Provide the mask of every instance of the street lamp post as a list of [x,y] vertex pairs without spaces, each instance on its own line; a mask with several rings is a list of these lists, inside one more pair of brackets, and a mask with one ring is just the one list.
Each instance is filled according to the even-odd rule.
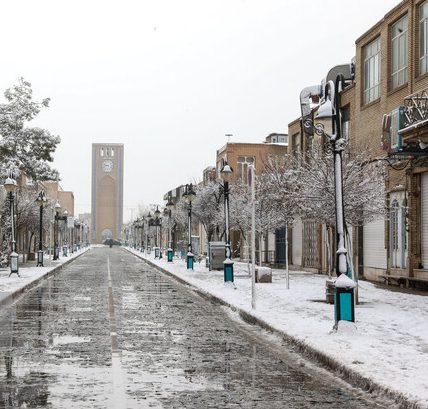
[[[354,313],[353,290],[355,283],[351,280],[347,278],[348,268],[345,229],[344,203],[343,194],[342,154],[345,148],[346,142],[342,134],[341,129],[342,121],[341,112],[340,93],[344,87],[345,81],[343,75],[339,74],[334,82],[330,80],[326,85],[324,91],[325,101],[318,110],[317,119],[332,119],[332,130],[331,134],[327,133],[324,128],[323,124],[313,124],[313,122],[309,117],[304,118],[304,127],[308,129],[313,129],[316,134],[325,138],[330,142],[334,159],[335,206],[337,248],[336,257],[336,273],[337,277],[344,276],[339,279],[346,282],[347,288],[352,289],[352,297],[350,302],[352,321],[354,321]],[[339,318],[336,313],[335,328],[337,328]]]
[[[74,243],[75,245],[74,236],[74,219],[73,221],[73,225],[70,227],[68,227],[69,229],[69,250],[70,254],[73,254],[74,252]],[[67,226],[68,226],[68,222],[67,221]]]
[[137,218],[134,222],[134,224],[135,242],[136,243],[134,247],[137,250],[141,250],[141,238],[139,233],[140,225],[140,218]]
[[59,222],[60,218],[59,213],[61,209],[61,206],[58,201],[57,201],[54,207],[55,211],[54,228],[54,253],[53,260],[58,260],[59,258]]
[[80,228],[81,224],[79,220],[75,220],[74,224],[75,228],[75,242],[76,252],[80,250]]
[[63,213],[62,220],[64,220],[64,233],[63,252],[63,256],[66,257],[68,256],[68,211],[65,209]]
[[229,182],[233,171],[232,167],[228,164],[226,159],[223,167],[220,172],[223,180],[224,198],[225,224],[226,243],[225,250],[225,259],[223,263],[224,267],[224,282],[234,282],[233,262],[231,259],[230,231],[229,220]]
[[161,223],[160,213],[161,214],[158,205],[154,214],[154,223],[153,223],[156,229],[155,234],[155,258],[162,258],[161,246],[160,239],[160,234],[159,234]]
[[146,244],[144,241],[144,221],[145,217],[143,216],[140,220],[139,224],[140,232],[140,236],[141,246],[140,251],[143,252]]
[[192,202],[196,195],[193,189],[193,184],[191,183],[185,185],[185,191],[183,196],[187,200],[188,204],[188,249],[186,261],[187,269],[193,269],[194,261],[194,256],[192,252],[191,231],[192,208]]
[[39,246],[37,254],[37,267],[43,267],[43,255],[44,257],[43,249],[43,212],[44,204],[47,200],[46,193],[42,190],[41,190],[38,195],[36,199],[36,201],[39,205],[40,210],[39,213]]
[[9,276],[14,273],[19,276],[18,255],[16,251],[15,228],[14,202],[15,194],[17,187],[16,181],[12,177],[8,177],[4,183],[4,187],[8,195],[10,203],[11,228],[11,251],[9,256],[10,268],[10,272]]
[[131,237],[131,242],[130,247],[134,249],[136,248],[136,235],[135,237],[136,229],[136,221],[134,220],[131,225],[130,227]]
[[147,222],[146,228],[146,232],[145,249],[145,256],[147,256],[147,251],[149,247],[149,228],[151,224],[152,220],[152,216],[150,212],[150,210],[146,216],[146,224]]
[[168,214],[168,240],[167,261],[169,262],[173,262],[173,258],[172,239],[171,225],[172,211],[173,207],[174,209],[174,204],[172,200],[172,196],[170,192],[168,195],[168,202],[166,203],[166,207]]
[[345,237],[345,222],[343,200],[342,156],[345,146],[345,141],[342,135],[341,127],[340,92],[342,88],[343,77],[338,75],[335,82],[331,81],[327,82],[325,93],[326,97],[326,101],[320,108],[316,117],[318,119],[332,119],[332,130],[331,135],[326,132],[323,125],[318,123],[314,125],[314,130],[316,134],[327,138],[331,145],[333,153],[334,163],[335,203],[336,232],[337,240],[337,253],[336,272],[337,276],[347,273],[347,261],[346,259],[347,253]]

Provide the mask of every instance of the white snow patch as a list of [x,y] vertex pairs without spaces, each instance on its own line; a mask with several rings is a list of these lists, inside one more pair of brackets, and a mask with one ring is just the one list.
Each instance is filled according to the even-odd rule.
[[235,306],[265,321],[278,330],[305,342],[310,346],[330,356],[375,382],[402,394],[428,408],[428,311],[428,298],[424,296],[392,291],[378,287],[372,283],[359,281],[359,304],[355,308],[356,324],[340,321],[338,331],[332,333],[334,322],[334,306],[325,303],[325,290],[326,276],[299,271],[290,271],[290,289],[287,291],[285,270],[273,270],[273,284],[256,284],[257,309],[251,310],[251,282],[245,263],[234,262],[235,278],[234,285],[229,284],[225,285],[222,271],[208,271],[204,263],[195,263],[193,271],[187,269],[184,260],[174,259],[174,263],[168,263],[166,259],[156,260],[151,256],[146,256],[150,261],[190,284]]

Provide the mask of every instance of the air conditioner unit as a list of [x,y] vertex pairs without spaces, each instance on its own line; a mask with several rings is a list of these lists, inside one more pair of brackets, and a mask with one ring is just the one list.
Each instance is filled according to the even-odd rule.
[[391,112],[390,116],[391,128],[390,134],[391,142],[391,151],[395,152],[403,147],[403,141],[402,136],[397,132],[403,128],[404,114],[404,106],[399,106]]

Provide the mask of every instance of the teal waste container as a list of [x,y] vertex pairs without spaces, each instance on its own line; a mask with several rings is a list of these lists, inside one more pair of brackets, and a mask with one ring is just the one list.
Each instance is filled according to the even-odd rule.
[[335,319],[336,327],[339,321],[348,321],[355,322],[355,312],[354,291],[356,287],[356,283],[351,279],[344,274],[342,274],[335,280],[335,292],[334,303]]

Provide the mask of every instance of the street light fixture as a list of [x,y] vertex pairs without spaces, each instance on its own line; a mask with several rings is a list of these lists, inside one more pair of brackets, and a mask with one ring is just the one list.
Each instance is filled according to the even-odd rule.
[[81,246],[81,237],[80,233],[81,229],[81,222],[77,219],[76,218],[74,223],[75,231],[75,251],[77,252],[80,250]]
[[320,120],[325,119],[331,119],[332,123],[331,134],[326,132],[323,124],[319,123],[314,125],[314,130],[317,135],[325,137],[330,142],[334,156],[334,171],[335,193],[335,211],[336,223],[337,245],[337,257],[336,270],[337,276],[347,273],[347,262],[346,257],[347,253],[345,235],[345,222],[343,200],[342,154],[344,150],[346,142],[342,135],[341,130],[340,92],[342,89],[342,76],[338,75],[334,84],[332,80],[327,83],[325,92],[326,98],[325,103],[321,105],[316,119]]
[[65,236],[63,246],[63,256],[66,257],[68,256],[68,212],[66,208],[63,212],[63,217],[65,229],[64,230]]
[[186,261],[187,269],[193,269],[194,261],[194,256],[192,252],[191,231],[192,206],[192,202],[195,198],[196,194],[193,189],[193,184],[191,183],[185,185],[185,191],[183,196],[188,203],[188,249]]
[[134,224],[135,239],[135,243],[136,243],[134,248],[137,250],[141,250],[141,238],[139,232],[140,226],[140,222],[141,222],[140,218],[138,218],[134,221],[133,226]]
[[162,220],[160,217],[161,211],[160,211],[158,206],[157,205],[154,215],[153,225],[154,225],[156,229],[155,236],[155,258],[162,258],[162,253],[160,247],[161,246],[160,239],[161,238],[157,236],[161,234],[158,233],[158,226],[160,231],[161,221]]
[[54,207],[55,212],[54,233],[54,253],[53,260],[58,260],[59,258],[59,222],[60,218],[59,214],[61,210],[61,206],[59,202],[57,201]]
[[224,282],[234,282],[233,262],[231,259],[230,232],[229,221],[229,182],[231,177],[233,173],[233,169],[227,162],[227,157],[220,172],[223,180],[224,198],[225,224],[226,243],[225,250],[225,261],[223,262],[224,268]]
[[[304,118],[304,128],[311,129],[318,135],[324,137],[330,142],[332,151],[334,155],[334,167],[335,201],[336,233],[337,244],[336,271],[337,278],[342,275],[347,276],[348,270],[347,254],[345,232],[345,218],[344,214],[342,154],[345,148],[346,142],[342,134],[341,129],[342,121],[341,112],[340,93],[346,85],[345,80],[342,74],[338,74],[334,83],[331,79],[327,83],[324,90],[325,102],[320,106],[316,119],[331,119],[331,134],[326,131],[323,124],[318,123],[314,125],[312,120],[308,117]],[[350,315],[354,321],[354,313],[353,288],[356,284],[350,279],[347,283],[348,291],[343,294],[336,293],[338,297],[341,298],[349,296],[350,300],[345,303],[350,306],[351,310]],[[337,328],[339,317],[336,313],[335,328]]]
[[173,262],[172,236],[171,229],[171,225],[172,211],[174,208],[174,203],[172,200],[172,196],[170,192],[168,195],[168,202],[166,203],[166,207],[168,214],[168,240],[167,261],[169,262]]
[[[146,231],[145,256],[147,256],[147,250],[149,250],[149,228],[151,225],[153,217],[152,216],[150,212],[150,210],[146,216],[146,223],[147,221]],[[150,255],[150,252],[149,253]]]
[[39,213],[39,246],[37,254],[37,267],[43,267],[43,255],[44,257],[43,248],[43,211],[44,205],[47,201],[47,197],[45,191],[41,190],[38,195],[36,199],[36,201],[39,205],[40,210]]
[[142,217],[139,221],[140,237],[141,246],[140,251],[143,252],[145,247],[146,243],[144,243],[144,222],[145,218],[143,215]]
[[9,256],[10,266],[10,272],[9,276],[14,273],[19,276],[18,255],[16,251],[15,228],[14,206],[14,202],[15,194],[17,187],[16,181],[12,177],[8,177],[4,183],[4,187],[8,195],[10,203],[11,227],[11,251]]
[[138,226],[138,220],[134,220],[132,224],[132,229],[133,235],[132,233],[133,241],[133,247],[136,251],[138,248]]

